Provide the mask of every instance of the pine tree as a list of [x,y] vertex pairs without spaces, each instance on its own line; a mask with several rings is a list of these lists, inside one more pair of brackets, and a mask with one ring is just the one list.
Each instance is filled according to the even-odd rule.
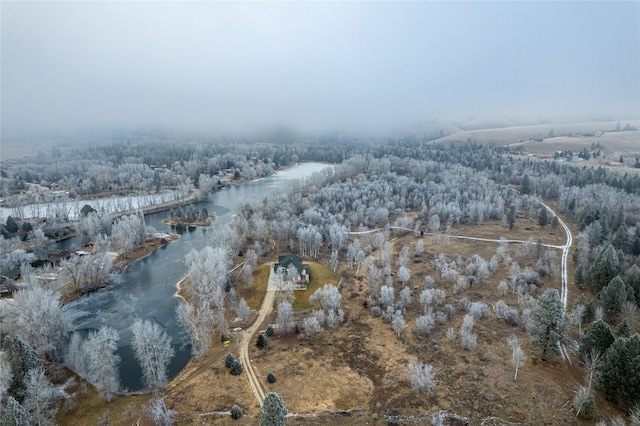
[[529,176],[525,174],[522,181],[520,190],[521,194],[530,194],[531,192],[531,184]]
[[558,217],[554,215],[552,219],[551,220],[551,226],[553,230],[557,230],[557,229],[559,225],[559,221]]
[[627,410],[640,403],[640,335],[636,334],[629,338],[619,337],[604,354],[601,364],[599,387],[605,395],[607,399],[617,402],[623,409]]
[[282,398],[278,393],[270,392],[272,393],[267,394],[264,400],[260,415],[260,426],[282,426],[286,424],[286,417],[288,413]]
[[541,349],[541,358],[546,361],[553,360],[559,353],[559,345],[565,341],[568,327],[568,322],[560,296],[557,289],[547,289],[538,300],[538,304],[531,310],[530,323],[528,329],[533,344]]
[[623,306],[627,298],[625,285],[619,276],[617,276],[611,280],[607,286],[603,288],[598,296],[604,311],[604,317],[606,321],[617,324],[617,322]]
[[512,229],[515,223],[516,217],[516,213],[515,206],[513,205],[512,204],[506,216],[507,225],[508,225],[510,230]]
[[598,320],[588,328],[585,330],[580,347],[578,355],[580,360],[584,361],[594,350],[602,354],[607,350],[614,341],[615,338],[609,326],[601,320]]
[[10,396],[5,399],[4,404],[0,413],[0,425],[5,426],[5,425],[18,426],[29,426],[31,424],[31,417],[28,412],[17,400]]
[[587,277],[588,285],[592,293],[596,294],[616,276],[618,275],[619,259],[615,249],[612,245],[607,245],[589,271]]
[[542,227],[546,226],[549,222],[547,208],[544,206],[542,206],[539,212],[538,217],[538,224]]
[[36,353],[21,337],[17,336],[13,337],[9,336],[5,336],[2,347],[6,354],[6,358],[11,368],[13,375],[11,383],[7,392],[10,395],[14,396],[17,401],[22,401],[25,395],[26,386],[25,379],[30,369],[42,368],[42,361],[37,357]]

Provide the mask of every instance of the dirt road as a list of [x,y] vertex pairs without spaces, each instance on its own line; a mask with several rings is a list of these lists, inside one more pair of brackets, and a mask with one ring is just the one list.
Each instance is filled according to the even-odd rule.
[[271,312],[273,309],[273,304],[275,293],[273,290],[268,290],[266,294],[259,312],[259,314],[252,326],[243,332],[240,347],[240,356],[243,362],[249,383],[255,396],[259,406],[261,407],[265,396],[265,392],[254,370],[249,357],[249,346],[254,340],[254,336],[263,322]]

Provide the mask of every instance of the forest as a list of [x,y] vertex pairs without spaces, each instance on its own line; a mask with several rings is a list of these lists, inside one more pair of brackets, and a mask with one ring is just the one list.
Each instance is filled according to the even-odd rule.
[[[374,372],[381,367],[357,358],[357,347],[342,360],[351,373],[356,370],[374,397],[353,396],[354,404],[332,402],[323,415],[349,412],[351,425],[381,418],[392,424],[429,419],[434,424],[477,424],[471,413],[493,414],[504,421],[532,421],[525,407],[516,412],[492,406],[484,411],[473,404],[444,402],[451,387],[445,374],[460,367],[439,365],[437,352],[452,351],[496,362],[491,347],[500,344],[514,375],[508,386],[535,381],[532,372],[567,365],[570,413],[558,414],[561,423],[575,418],[586,424],[640,424],[640,174],[632,168],[620,169],[525,156],[519,149],[487,143],[438,144],[435,135],[362,139],[338,133],[285,141],[244,139],[178,140],[157,135],[96,146],[57,148],[3,161],[0,182],[2,200],[0,272],[3,296],[0,314],[0,424],[64,424],[82,409],[81,387],[93,387],[105,404],[92,424],[135,424],[134,407],[116,419],[115,402],[130,398],[117,381],[119,334],[107,326],[81,337],[64,319],[63,287],[72,285],[80,298],[118,279],[110,253],[115,251],[125,256],[160,233],[145,224],[144,208],[165,203],[172,216],[205,214],[176,203],[197,201],[230,185],[268,176],[295,163],[322,162],[333,165],[275,195],[240,205],[230,226],[207,230],[205,248],[188,252],[183,260],[189,269],[176,313],[190,347],[194,362],[223,362],[230,375],[242,377],[261,365],[275,366],[259,387],[265,401],[258,408],[238,385],[209,411],[181,401],[166,372],[174,353],[171,340],[159,324],[139,319],[132,326],[132,349],[142,371],[147,399],[140,412],[152,424],[195,424],[198,414],[211,411],[223,420],[280,419],[288,413],[310,413],[301,401],[292,401],[283,386],[297,374],[277,364],[274,351],[328,351],[330,335],[346,339],[364,329],[375,330],[365,340],[395,339],[403,365],[382,374],[391,384],[377,383]],[[276,290],[263,333],[251,337],[250,359],[220,354],[235,327],[246,327],[258,317],[270,262],[287,253],[297,253],[306,263],[319,265],[341,280],[316,283],[301,308],[298,294],[284,289]],[[54,241],[71,236],[92,247],[92,251],[49,262],[40,254]],[[90,202],[114,196],[146,198],[146,203],[92,207]],[[283,282],[301,273],[291,269],[276,278]],[[482,390],[482,379],[475,380],[473,390]],[[242,352],[241,344],[234,342],[230,348]]]

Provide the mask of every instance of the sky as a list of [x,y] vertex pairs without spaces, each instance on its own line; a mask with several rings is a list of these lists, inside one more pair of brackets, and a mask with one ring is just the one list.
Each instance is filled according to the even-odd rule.
[[461,120],[476,117],[522,117],[530,120],[584,118],[640,118],[640,2],[338,2],[121,2],[16,2],[0,1],[1,39],[1,122],[3,134],[20,130],[150,127],[227,131],[244,131],[278,125],[308,131],[354,128],[381,129],[435,119]]

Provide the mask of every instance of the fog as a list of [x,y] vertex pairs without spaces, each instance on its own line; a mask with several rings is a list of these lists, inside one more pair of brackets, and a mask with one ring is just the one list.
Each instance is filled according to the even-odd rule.
[[502,116],[522,120],[631,118],[640,117],[640,2],[379,2],[263,2],[1,2],[1,115],[3,136],[16,131],[77,130],[92,127],[153,127],[223,131],[254,131],[280,125],[306,132],[333,129],[382,129],[412,125],[423,120]]

